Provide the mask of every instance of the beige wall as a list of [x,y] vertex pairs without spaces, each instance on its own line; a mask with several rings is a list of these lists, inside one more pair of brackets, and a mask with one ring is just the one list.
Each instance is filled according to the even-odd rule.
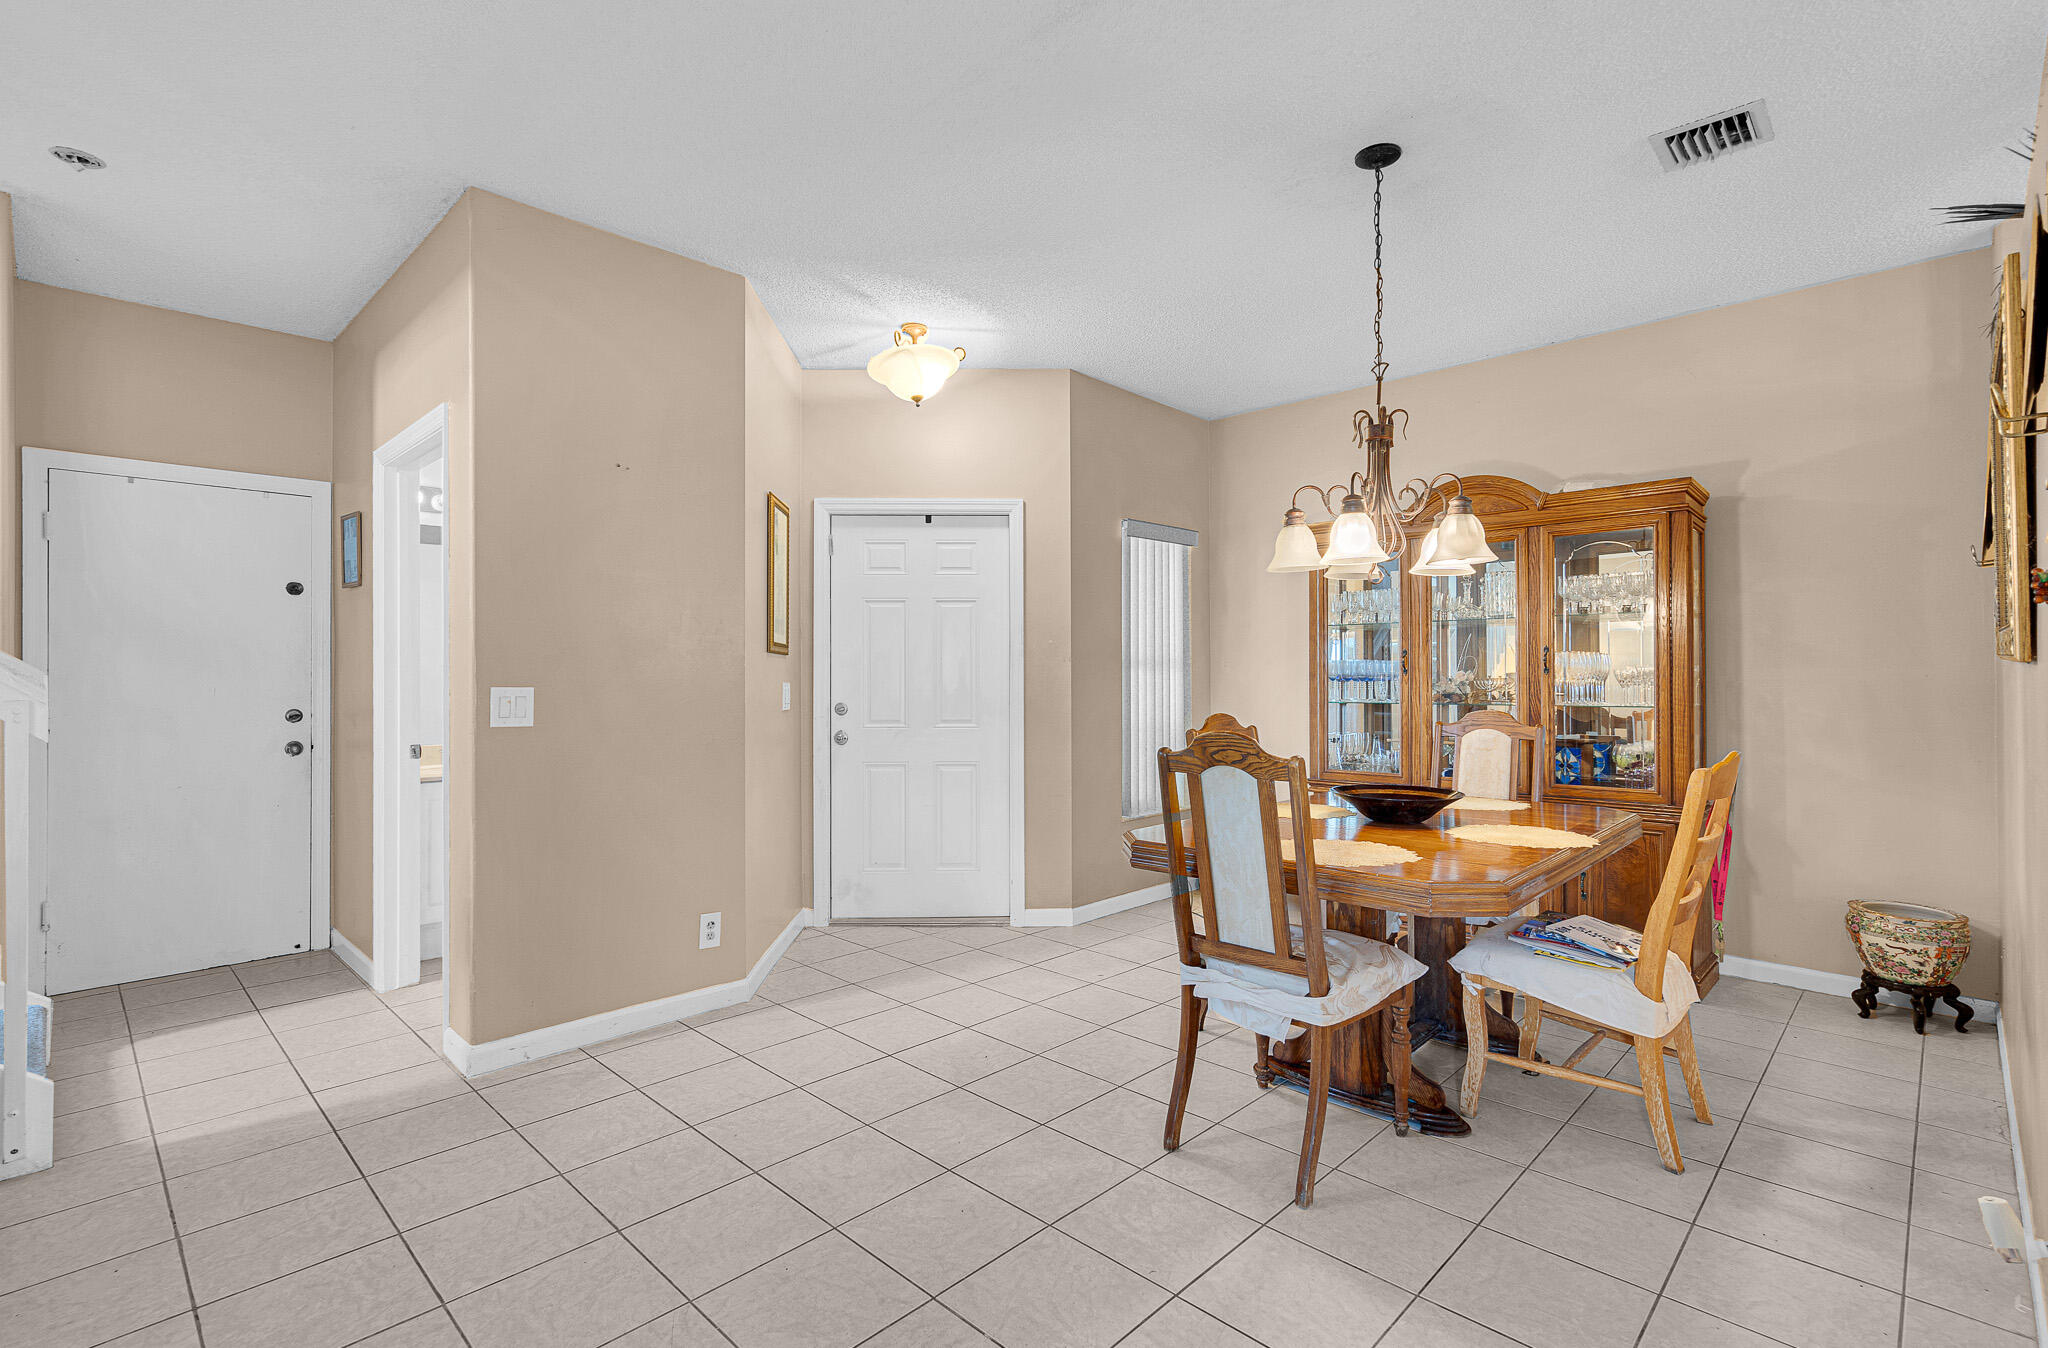
[[[1397,472],[1502,472],[1544,488],[1692,475],[1708,488],[1707,732],[1710,758],[1735,747],[1745,751],[1727,921],[1729,953],[1845,974],[1860,968],[1842,928],[1843,903],[1858,896],[1924,900],[1965,911],[1977,920],[1977,950],[1961,979],[1968,994],[1997,997],[2001,926],[1993,774],[1968,768],[1988,761],[1999,728],[1987,649],[1991,596],[1963,551],[1982,514],[1985,256],[1974,252],[1393,382],[1386,401],[1412,411],[1412,435],[1395,446]],[[1263,572],[1289,494],[1300,482],[1332,482],[1357,464],[1348,420],[1369,389],[1233,417],[1218,423],[1211,582],[1213,702],[1291,750],[1307,748],[1305,582]]]
[[[209,468],[322,480],[330,479],[333,352],[326,342],[17,280],[15,372],[18,444]],[[18,454],[6,466],[6,474],[19,480]]]
[[734,910],[744,894],[745,644],[756,636],[757,596],[746,591],[744,280],[738,276],[484,193],[472,192],[475,457],[473,500],[475,683],[535,686],[534,728],[486,730],[475,708],[474,1016],[467,1039],[487,1041],[741,977],[746,971],[744,940],[698,951],[698,914]]
[[1199,724],[1208,705],[1210,645],[1207,619],[1213,424],[1083,375],[1070,375],[1072,583],[1072,791],[1073,905],[1079,906],[1152,886],[1159,877],[1130,867],[1120,836],[1129,825],[1122,818],[1122,633],[1121,520],[1130,518],[1194,529],[1204,534],[1191,559],[1191,635],[1194,670],[1193,724]]
[[[448,533],[451,716],[445,758],[449,796],[450,867],[447,976],[450,1023],[466,1037],[471,1015],[468,937],[474,869],[474,664],[472,651],[474,568],[472,511],[470,197],[457,202],[333,343],[334,420],[331,447],[336,517],[359,510],[370,520],[372,462],[377,448],[440,404],[449,404]],[[372,953],[371,580],[374,540],[365,528],[362,586],[335,590],[333,913],[333,926],[365,954]]]
[[[1026,891],[1029,907],[1070,907],[1073,875],[1072,784],[1070,441],[1070,380],[1068,372],[1052,370],[978,370],[969,366],[950,379],[942,395],[916,407],[890,396],[860,369],[804,372],[804,474],[812,497],[1019,498],[1025,504],[1025,690]],[[809,586],[799,586],[803,623],[810,623]]]
[[[746,957],[749,967],[775,941],[798,910],[809,905],[809,846],[792,832],[796,803],[809,799],[809,632],[791,610],[788,652],[780,656],[767,651],[765,600],[767,577],[766,497],[772,491],[790,510],[789,568],[792,597],[810,584],[810,499],[803,473],[803,372],[750,285],[745,288],[745,491],[737,508],[745,522],[743,647],[745,652],[746,904],[744,931]],[[782,709],[783,684],[790,689],[790,709]]]
[[[2025,664],[1994,659],[1989,631],[1979,631],[1972,652],[1995,668],[2001,717],[1999,744],[2004,915],[2002,1033],[2009,1072],[2017,1143],[2028,1166],[2034,1237],[2048,1235],[2048,1085],[2048,670],[2041,661],[2048,652],[2048,628],[2039,607],[2035,608],[2037,662]],[[2048,178],[2048,157],[2035,157],[2028,183],[2029,214],[2023,225],[2001,225],[1980,281],[1980,294],[1992,295],[1992,278],[2006,253],[2023,250],[2028,229],[2038,228],[2038,210]],[[2048,564],[2042,538],[2048,495],[2038,490],[2032,496],[2035,565]],[[2036,137],[2048,130],[2048,66],[2044,69]],[[2044,484],[2041,440],[2035,441],[2035,484]],[[1981,572],[1980,589],[1991,590],[1991,571]],[[2034,1264],[2035,1292],[2039,1296],[2041,1268]]]

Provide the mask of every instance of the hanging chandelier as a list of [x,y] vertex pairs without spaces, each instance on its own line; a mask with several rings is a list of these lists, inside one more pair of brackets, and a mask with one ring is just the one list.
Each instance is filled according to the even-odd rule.
[[[1269,573],[1324,571],[1332,579],[1360,578],[1373,585],[1383,579],[1382,563],[1400,560],[1412,535],[1421,535],[1421,543],[1412,575],[1471,575],[1477,567],[1496,560],[1457,474],[1446,472],[1428,480],[1413,479],[1397,490],[1390,479],[1394,416],[1400,416],[1405,437],[1409,413],[1384,406],[1384,378],[1389,367],[1384,358],[1381,202],[1384,171],[1401,157],[1400,146],[1381,142],[1357,152],[1355,164],[1374,173],[1373,219],[1375,292],[1374,407],[1354,413],[1354,444],[1365,452],[1365,467],[1346,483],[1325,488],[1310,483],[1295,490],[1276,541]],[[1318,552],[1314,534],[1297,502],[1302,492],[1314,492],[1332,519],[1327,546]],[[1439,482],[1456,485],[1438,518],[1423,532],[1429,504]]]

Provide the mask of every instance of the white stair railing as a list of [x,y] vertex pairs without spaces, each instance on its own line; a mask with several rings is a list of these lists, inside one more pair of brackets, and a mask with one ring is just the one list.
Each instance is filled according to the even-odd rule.
[[[0,1118],[0,1180],[46,1168],[52,1163],[53,1092],[48,1076],[28,1073],[28,1017],[32,960],[31,933],[40,929],[42,898],[43,749],[48,737],[48,691],[45,673],[0,652],[0,773],[4,773],[7,871],[4,994],[0,1002]],[[44,1034],[54,1041],[54,1027],[45,1021]]]

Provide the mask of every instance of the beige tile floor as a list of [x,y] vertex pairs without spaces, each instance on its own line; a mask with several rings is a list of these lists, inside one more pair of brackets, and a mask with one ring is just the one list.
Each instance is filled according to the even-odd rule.
[[[1645,1345],[2021,1345],[2030,1321],[2021,1274],[1985,1249],[1973,1200],[2013,1186],[1994,1032],[1912,1034],[1903,1011],[1859,1021],[1847,1000],[1726,978],[1693,1017],[1717,1127],[1679,1120],[1686,1175],[1661,1171],[1635,1099],[1496,1067],[1470,1139],[1397,1138],[1381,1123],[1333,1110],[1315,1208],[1290,1206],[1300,1098],[1255,1089],[1242,1032],[1205,1035],[1183,1149],[1158,1149],[1176,1019],[1169,919],[1158,905],[1074,929],[840,928],[804,932],[753,1003],[467,1082],[438,1057],[439,983],[377,996],[323,952],[63,997],[56,1020],[60,1163],[48,1173],[0,1185],[0,1340],[8,1344],[323,1348],[760,1346],[1243,1348]],[[1455,1091],[1461,1059],[1433,1045],[1419,1063]],[[1635,1069],[1606,1047],[1588,1061],[1618,1077]]]

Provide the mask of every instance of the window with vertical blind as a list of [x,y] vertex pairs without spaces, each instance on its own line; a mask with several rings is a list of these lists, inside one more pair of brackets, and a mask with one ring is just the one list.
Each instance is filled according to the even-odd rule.
[[1122,523],[1122,717],[1123,817],[1132,818],[1158,813],[1161,807],[1157,760],[1158,749],[1183,745],[1192,706],[1190,615],[1191,553],[1199,534],[1185,528],[1126,519]]

